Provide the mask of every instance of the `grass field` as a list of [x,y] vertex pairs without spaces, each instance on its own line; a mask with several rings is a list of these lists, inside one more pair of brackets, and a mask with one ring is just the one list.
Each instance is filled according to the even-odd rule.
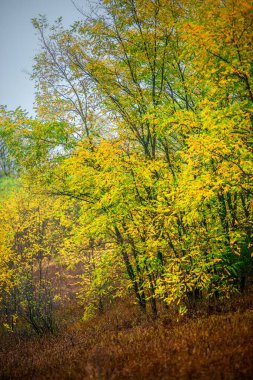
[[[179,318],[173,311],[164,313],[155,321],[139,313],[136,306],[127,301],[117,303],[104,314],[96,317],[88,322],[70,321],[55,335],[50,335],[40,338],[33,336],[28,337],[21,334],[1,335],[0,370],[0,379],[160,379],[253,379],[253,296],[251,292],[242,297],[207,307],[200,307],[187,316]],[[66,319],[74,313],[78,314],[78,310],[73,306],[60,311]]]

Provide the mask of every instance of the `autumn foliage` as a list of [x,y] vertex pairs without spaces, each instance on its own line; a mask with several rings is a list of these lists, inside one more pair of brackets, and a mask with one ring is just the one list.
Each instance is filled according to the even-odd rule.
[[[204,1],[188,0],[179,1],[161,0],[103,0],[91,12],[66,31],[60,19],[51,27],[43,16],[33,20],[41,45],[41,51],[35,58],[33,73],[37,91],[36,105],[37,117],[32,119],[20,109],[10,112],[3,108],[0,117],[0,132],[2,151],[0,166],[2,174],[15,176],[16,185],[7,193],[2,190],[0,225],[0,296],[4,327],[11,332],[28,324],[40,335],[58,330],[55,310],[77,296],[85,323],[100,313],[110,313],[110,305],[130,297],[136,305],[136,309],[154,320],[166,313],[187,318],[200,305],[221,302],[246,291],[252,285],[253,263],[252,205],[253,199],[253,99],[252,24],[253,4],[251,0]],[[152,337],[151,346],[163,342],[173,349],[184,327],[175,328],[172,340],[160,336],[160,326],[150,322],[151,336],[157,328],[159,338]],[[154,378],[154,369],[137,371],[137,366],[133,371],[135,377]],[[137,327],[137,338],[124,332],[122,339],[130,339],[135,351],[140,332]],[[165,366],[167,351],[157,349],[157,360]],[[106,341],[115,338],[115,332],[102,335]],[[186,340],[202,340],[188,332]],[[99,370],[105,378],[118,378],[103,372],[103,365]],[[122,369],[121,378],[128,378],[127,369]],[[195,334],[199,323],[190,321]],[[183,368],[181,378],[192,376]],[[207,372],[198,369],[196,373],[208,377]],[[141,359],[142,366],[149,368],[146,359]],[[235,323],[241,323],[240,316],[233,316]],[[148,327],[140,327],[144,332],[149,337]],[[236,371],[227,374],[227,378],[234,378]],[[161,379],[166,373],[165,369],[158,373]],[[188,343],[181,340],[183,352]],[[215,319],[210,318],[210,333]],[[206,320],[200,328],[204,335]],[[209,361],[203,358],[203,369]],[[237,337],[239,327],[232,333]],[[162,328],[162,334],[171,334]]]

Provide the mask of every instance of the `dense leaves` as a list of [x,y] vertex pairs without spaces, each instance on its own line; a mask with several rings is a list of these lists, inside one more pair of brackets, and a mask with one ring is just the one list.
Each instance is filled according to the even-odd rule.
[[[43,235],[43,252],[52,257],[57,253],[69,267],[82,265],[82,289],[80,295],[86,306],[86,317],[115,297],[121,297],[131,290],[143,312],[150,309],[155,317],[161,305],[173,304],[183,314],[197,299],[229,296],[233,291],[242,291],[252,276],[252,252],[253,150],[252,17],[253,1],[177,1],[118,1],[101,1],[95,14],[77,23],[69,30],[64,30],[59,20],[51,29],[44,18],[33,20],[40,37],[42,51],[36,58],[33,76],[36,80],[38,118],[31,120],[19,110],[12,114],[3,109],[1,120],[1,136],[9,153],[20,169],[23,183],[29,186],[34,202],[38,202],[38,194],[44,194],[54,205],[51,216],[45,216],[48,230]],[[14,231],[3,220],[1,227],[8,236],[3,235],[0,266],[6,265],[16,255],[14,268],[20,268],[18,250],[6,242]],[[31,258],[38,253],[37,229],[29,217],[25,223],[31,223],[29,246]],[[60,225],[64,234],[64,244],[53,237]],[[5,273],[10,284],[13,270],[6,266]],[[10,198],[10,204],[16,214],[18,209]],[[17,269],[15,276],[22,278]]]

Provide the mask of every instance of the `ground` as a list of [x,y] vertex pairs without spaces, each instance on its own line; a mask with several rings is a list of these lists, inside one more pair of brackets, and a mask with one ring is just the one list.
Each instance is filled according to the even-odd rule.
[[[226,301],[193,310],[189,315],[180,318],[176,312],[165,312],[155,321],[139,312],[137,307],[128,301],[117,302],[105,313],[87,322],[71,321],[55,335],[49,335],[41,338],[19,334],[2,334],[0,350],[0,379],[92,379],[116,379],[120,380],[129,379],[167,379],[253,379],[253,295],[250,291],[248,294],[235,298],[231,301]],[[76,312],[70,309],[73,305],[66,310],[65,317]]]

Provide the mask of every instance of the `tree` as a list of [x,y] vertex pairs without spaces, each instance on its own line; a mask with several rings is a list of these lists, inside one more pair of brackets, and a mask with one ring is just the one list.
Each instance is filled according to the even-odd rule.
[[29,324],[37,334],[41,335],[46,332],[54,332],[56,327],[53,311],[55,297],[59,295],[60,290],[57,284],[57,278],[52,278],[51,269],[57,270],[57,260],[60,255],[62,241],[65,231],[59,220],[54,214],[51,201],[40,196],[35,197],[23,190],[19,190],[0,203],[1,210],[0,227],[1,233],[0,256],[1,277],[0,282],[0,292],[1,311],[5,319],[5,326],[13,331],[16,323],[20,320]]
[[[116,288],[129,285],[142,311],[151,310],[155,318],[161,304],[173,304],[182,312],[200,297],[212,298],[229,295],[232,291],[243,290],[246,280],[252,273],[252,62],[249,54],[252,38],[251,2],[218,1],[212,0],[209,5],[195,1],[169,1],[107,0],[100,2],[96,15],[77,23],[69,30],[64,30],[59,22],[49,30],[45,19],[33,20],[42,42],[42,52],[36,59],[34,75],[37,81],[39,114],[44,121],[23,119],[5,124],[15,142],[22,135],[23,146],[17,145],[16,153],[22,160],[26,178],[35,191],[46,189],[47,194],[72,199],[78,209],[72,235],[65,241],[71,249],[70,261],[83,261],[88,285],[91,292],[91,298],[97,293],[96,302],[119,293]],[[97,257],[89,261],[90,241]],[[105,248],[103,254],[98,247],[102,242]],[[118,278],[114,282],[112,273]]]

